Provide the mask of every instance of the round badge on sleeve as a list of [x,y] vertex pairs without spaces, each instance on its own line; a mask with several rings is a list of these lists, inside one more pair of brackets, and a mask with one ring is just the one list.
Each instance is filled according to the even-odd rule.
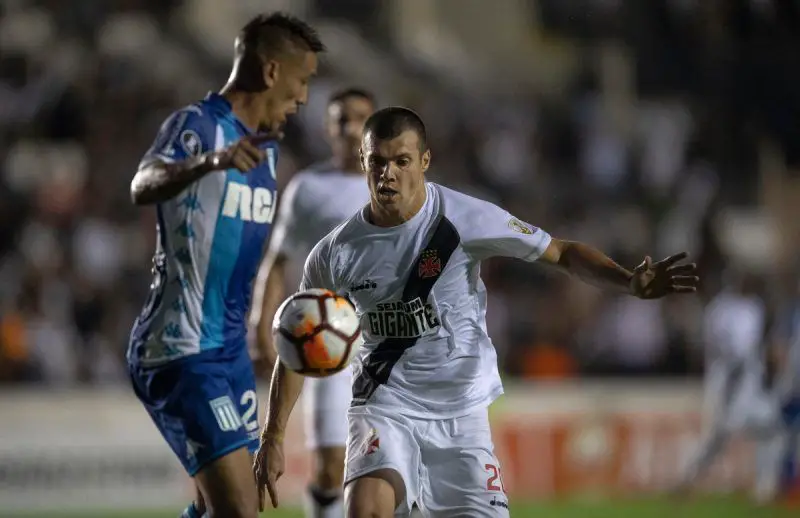
[[190,156],[198,156],[201,152],[201,146],[200,139],[197,133],[191,130],[184,130],[180,136],[180,142],[185,152]]
[[511,218],[508,223],[509,228],[514,231],[522,234],[531,235],[534,233],[534,229],[525,223],[515,218]]

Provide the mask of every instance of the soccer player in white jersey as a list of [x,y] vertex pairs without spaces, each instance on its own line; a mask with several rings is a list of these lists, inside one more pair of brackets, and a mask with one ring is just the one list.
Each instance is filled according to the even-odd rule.
[[[556,239],[496,206],[424,180],[431,158],[423,122],[412,110],[396,107],[376,111],[365,124],[360,157],[370,191],[370,203],[325,237],[308,256],[300,289],[325,288],[350,297],[361,319],[365,344],[354,362],[353,400],[347,416],[349,428],[345,477],[345,504],[348,518],[406,516],[415,502],[425,517],[508,517],[508,506],[489,428],[488,405],[503,393],[494,349],[485,329],[486,291],[480,277],[480,261],[493,256],[505,256],[557,265],[586,280],[643,298],[657,298],[673,293],[694,293],[698,281],[693,264],[676,264],[687,255],[682,253],[654,263],[649,257],[631,272],[587,244]],[[277,502],[276,480],[284,470],[281,437],[303,383],[303,377],[290,372],[279,362],[273,376],[268,414],[254,468],[259,488],[268,490],[274,506]],[[370,280],[368,288],[353,290]]]
[[690,462],[677,489],[678,493],[686,492],[694,481],[711,466],[734,434],[747,435],[756,441],[756,483],[753,496],[756,502],[765,503],[776,497],[780,470],[780,461],[785,435],[780,416],[778,398],[767,388],[764,340],[766,312],[763,302],[754,289],[752,279],[731,274],[729,287],[718,294],[707,307],[704,319],[704,342],[706,358],[705,399],[707,426],[697,452]]
[[[278,307],[286,296],[284,286],[291,266],[299,264],[301,268],[314,245],[335,227],[368,203],[369,191],[359,164],[359,150],[364,123],[376,108],[373,94],[361,89],[351,88],[333,94],[328,102],[325,125],[333,156],[329,160],[299,173],[292,178],[281,201],[278,219],[256,282],[254,307],[262,310],[253,312],[251,322],[257,331],[256,364],[262,372],[272,373],[276,356],[271,333],[271,324]],[[307,514],[308,518],[334,518],[343,516],[342,490],[344,459],[347,436],[346,411],[350,404],[351,370],[347,369],[333,376],[308,381],[305,396],[307,446],[315,453],[315,468],[313,478],[308,489]]]

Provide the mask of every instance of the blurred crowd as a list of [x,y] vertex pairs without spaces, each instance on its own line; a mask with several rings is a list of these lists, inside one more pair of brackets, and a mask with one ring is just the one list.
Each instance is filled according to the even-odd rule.
[[789,247],[780,211],[770,211],[772,227],[753,215],[765,214],[763,142],[772,143],[773,167],[789,178],[798,161],[800,93],[796,2],[763,0],[539,0],[503,2],[495,6],[476,0],[419,2],[359,0],[227,1],[223,10],[217,0],[7,0],[0,4],[0,381],[60,384],[121,382],[125,378],[124,355],[129,329],[146,295],[155,236],[154,211],[131,206],[127,185],[164,117],[225,83],[236,29],[253,13],[281,7],[316,23],[330,49],[306,107],[287,127],[279,173],[284,185],[295,171],[325,156],[321,120],[327,95],[338,87],[356,85],[374,89],[381,104],[404,104],[419,111],[428,124],[434,156],[431,179],[503,205],[516,215],[559,236],[589,242],[631,268],[648,253],[657,257],[688,249],[703,274],[703,293],[653,303],[605,293],[538,266],[498,259],[487,262],[482,272],[489,289],[489,330],[508,376],[541,377],[584,375],[692,375],[702,371],[704,310],[712,297],[736,293],[763,308],[765,343],[794,295],[793,266],[777,256]]

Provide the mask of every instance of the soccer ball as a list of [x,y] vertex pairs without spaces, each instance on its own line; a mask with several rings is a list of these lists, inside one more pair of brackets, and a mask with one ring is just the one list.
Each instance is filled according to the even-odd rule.
[[350,301],[328,290],[310,289],[293,295],[283,302],[276,314],[273,323],[273,333],[275,346],[280,360],[287,368],[302,375],[314,377],[326,377],[341,371],[348,365],[359,349],[363,342],[360,329],[359,319]]

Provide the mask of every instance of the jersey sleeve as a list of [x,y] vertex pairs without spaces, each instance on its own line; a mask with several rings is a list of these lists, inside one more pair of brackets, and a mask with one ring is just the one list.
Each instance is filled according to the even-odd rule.
[[280,201],[278,216],[269,245],[269,251],[276,255],[282,255],[296,260],[301,256],[303,249],[304,224],[305,218],[302,200],[301,179],[296,175],[288,185]]
[[515,258],[531,262],[535,261],[544,253],[551,241],[551,236],[546,232],[514,217],[507,211],[489,202],[463,195],[463,200],[459,203],[464,205],[459,212],[462,216],[458,222],[454,222],[459,232],[465,252],[475,260],[481,260],[496,256]]
[[216,137],[216,122],[211,116],[203,112],[199,107],[191,106],[174,113],[164,121],[152,145],[145,155],[140,163],[140,168],[156,161],[160,161],[168,163],[181,161],[193,156],[198,156],[207,152],[214,150]]
[[305,264],[302,279],[298,291],[303,291],[314,288],[322,289],[326,289],[337,292],[337,287],[335,284],[330,265],[330,260],[329,253],[330,245],[325,240],[317,244],[307,258]]

